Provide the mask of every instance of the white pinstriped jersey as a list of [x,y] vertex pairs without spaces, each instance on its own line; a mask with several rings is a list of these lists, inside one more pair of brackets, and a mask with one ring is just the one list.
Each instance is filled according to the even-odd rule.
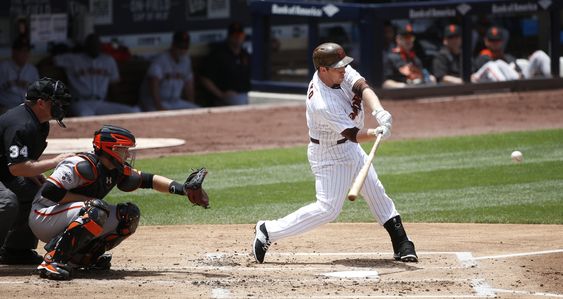
[[29,85],[39,79],[39,75],[35,66],[27,62],[23,67],[19,67],[12,59],[0,62],[0,106],[8,108],[12,108],[22,103]]
[[315,73],[309,85],[306,104],[307,108],[306,115],[309,132],[310,137],[326,142],[332,142],[344,138],[340,133],[346,129],[356,127],[361,129],[364,124],[363,104],[359,98],[354,95],[352,88],[355,82],[364,78],[354,69],[348,65],[345,70],[345,74],[344,79],[339,88],[330,87],[323,83],[318,76],[318,72]]
[[119,74],[117,65],[114,59],[110,56],[106,54],[101,54],[95,58],[83,53],[69,53],[60,55],[54,58],[55,65],[63,68],[67,75],[72,93],[76,96],[78,100],[106,100],[109,84],[113,82],[119,81]]

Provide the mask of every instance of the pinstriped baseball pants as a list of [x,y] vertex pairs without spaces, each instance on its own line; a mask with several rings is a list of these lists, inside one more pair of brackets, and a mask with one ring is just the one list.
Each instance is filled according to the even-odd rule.
[[[351,142],[341,144],[327,145],[310,143],[308,147],[308,157],[312,171],[315,177],[316,202],[309,204],[282,218],[266,222],[266,228],[271,242],[284,238],[297,235],[313,229],[321,225],[335,220],[341,212],[346,197],[355,177],[368,157],[359,144]],[[379,180],[373,166],[371,166],[363,187],[360,191],[361,196],[365,199],[372,214],[381,225],[391,218],[398,215],[394,203],[386,193],[382,184]]]

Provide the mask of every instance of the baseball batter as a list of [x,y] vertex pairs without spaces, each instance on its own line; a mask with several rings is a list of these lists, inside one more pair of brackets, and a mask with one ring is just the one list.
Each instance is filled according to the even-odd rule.
[[39,79],[38,71],[34,65],[28,62],[30,55],[31,46],[27,38],[23,37],[18,37],[12,45],[12,55],[11,59],[0,62],[0,114],[3,110],[7,110],[23,103],[28,86]]
[[136,231],[140,216],[140,210],[135,204],[130,202],[113,205],[102,200],[116,185],[122,191],[129,192],[141,188],[149,188],[162,192],[188,196],[199,188],[201,192],[206,193],[200,188],[206,173],[200,176],[198,183],[182,184],[162,176],[141,172],[131,168],[131,157],[129,149],[135,146],[135,138],[129,130],[105,124],[101,129],[95,132],[93,141],[94,151],[73,156],[62,161],[43,185],[34,200],[29,218],[29,226],[35,235],[45,243],[46,254],[43,261],[38,267],[40,277],[57,280],[70,280],[72,268],[107,270],[111,265],[111,254],[105,252],[115,247]]
[[[315,176],[316,201],[280,219],[267,221],[257,221],[253,249],[257,263],[263,263],[267,251],[271,243],[287,237],[297,235],[313,229],[321,225],[335,220],[340,213],[348,191],[355,177],[367,159],[367,155],[358,143],[357,136],[363,134],[382,134],[384,138],[390,135],[392,120],[390,113],[383,109],[378,98],[362,76],[349,65],[354,59],[346,55],[342,47],[334,43],[325,43],[318,46],[313,53],[313,60],[316,70],[308,88],[306,104],[306,114],[310,140],[308,147],[308,158],[312,171]],[[393,202],[386,193],[372,165],[364,185],[360,191],[377,221],[385,227],[391,238],[395,259],[405,262],[418,262],[413,242],[409,240],[402,224],[400,216]],[[364,101],[368,104],[380,126],[369,130],[362,129],[364,121]]]

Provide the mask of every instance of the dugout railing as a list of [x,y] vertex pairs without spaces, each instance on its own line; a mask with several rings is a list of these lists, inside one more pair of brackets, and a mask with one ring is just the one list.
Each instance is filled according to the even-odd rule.
[[[561,11],[563,7],[563,1],[543,0],[459,0],[372,4],[341,3],[294,1],[250,1],[250,9],[252,17],[252,82],[254,90],[280,92],[296,92],[301,93],[305,91],[307,82],[295,82],[271,80],[271,59],[269,50],[271,38],[272,17],[287,17],[307,23],[307,40],[306,51],[309,76],[314,72],[310,55],[320,40],[319,27],[320,22],[355,22],[359,30],[359,53],[362,62],[357,66],[366,79],[378,88],[382,97],[393,98],[404,98],[439,95],[457,95],[489,90],[509,90],[513,91],[558,88],[563,87],[563,80],[559,77],[560,69],[559,58],[561,54],[560,34],[561,30]],[[455,86],[438,85],[418,86],[396,89],[380,89],[383,81],[383,33],[384,22],[397,19],[437,19],[451,19],[455,18],[462,29],[463,46],[462,51],[462,78],[467,84]],[[473,16],[484,15],[493,15],[498,18],[537,13],[544,24],[548,24],[546,32],[549,36],[541,36],[548,42],[545,50],[551,58],[552,79],[518,80],[506,82],[470,84],[472,57],[472,44]]]

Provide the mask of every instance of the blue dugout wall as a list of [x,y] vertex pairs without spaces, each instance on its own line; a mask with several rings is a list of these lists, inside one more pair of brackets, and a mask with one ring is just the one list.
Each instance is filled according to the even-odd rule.
[[462,79],[468,83],[471,73],[472,15],[492,15],[498,17],[540,13],[544,17],[549,18],[549,46],[548,53],[551,58],[551,71],[554,77],[559,77],[560,37],[561,12],[563,1],[549,0],[469,0],[461,1],[455,0],[376,4],[330,3],[311,3],[296,1],[262,1],[250,1],[250,8],[252,19],[252,43],[253,47],[252,70],[253,88],[260,90],[283,91],[302,91],[307,83],[276,82],[269,80],[270,64],[269,49],[271,18],[275,16],[298,18],[304,18],[308,25],[307,55],[309,55],[309,75],[313,72],[310,54],[319,42],[319,21],[354,21],[358,25],[360,33],[360,55],[362,63],[358,67],[363,76],[375,86],[381,86],[383,79],[383,29],[385,20],[402,19],[455,18],[461,20],[463,44]]

